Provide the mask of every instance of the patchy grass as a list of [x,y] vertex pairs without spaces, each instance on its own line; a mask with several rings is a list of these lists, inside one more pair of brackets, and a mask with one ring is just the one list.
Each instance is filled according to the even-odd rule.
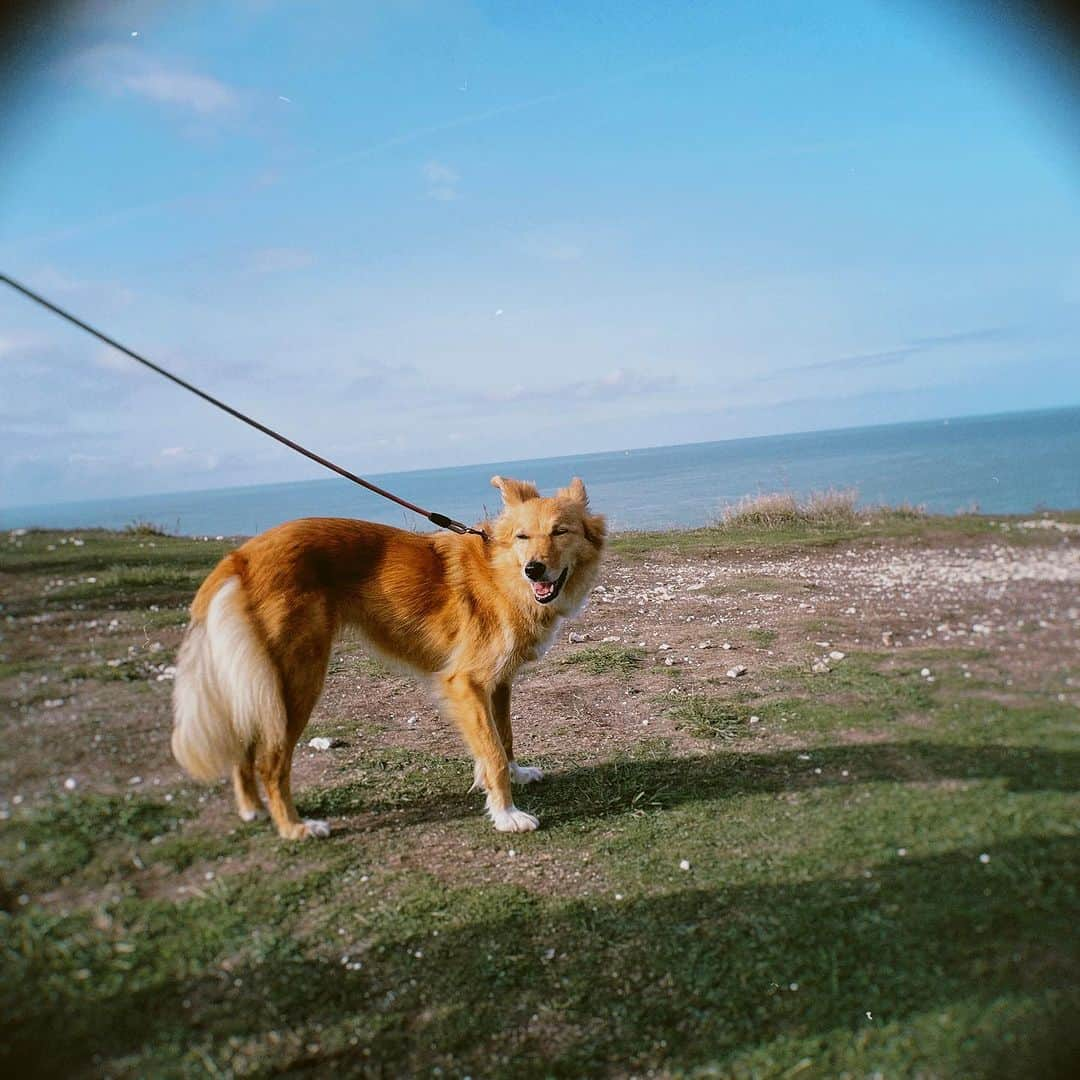
[[749,641],[760,648],[768,648],[776,642],[779,633],[775,630],[767,628],[755,627],[747,630],[746,635]]
[[738,713],[726,699],[720,699],[703,695],[695,695],[682,700],[668,708],[667,712],[679,725],[700,738],[717,739],[729,739],[735,737],[740,725],[740,718]]
[[30,814],[19,814],[5,826],[0,844],[10,875],[5,874],[7,890],[39,892],[54,887],[66,878],[96,862],[104,866],[110,862],[108,855],[115,847],[125,848],[178,827],[191,810],[180,804],[148,799],[131,794],[114,796],[65,794]]
[[[228,804],[227,786],[88,790],[117,757],[144,776],[168,754],[166,696],[138,681],[74,688],[88,703],[76,721],[103,739],[79,771],[80,790],[58,796],[60,766],[19,802],[0,795],[0,1067],[13,1075],[222,1076],[302,1075],[403,1076],[1032,1076],[1068,1076],[1080,999],[1076,914],[1080,899],[1077,709],[1035,680],[1005,688],[985,672],[1014,671],[999,648],[854,650],[822,676],[809,671],[809,620],[758,647],[788,648],[736,683],[702,661],[677,673],[689,694],[673,701],[640,650],[606,644],[566,647],[535,678],[542,723],[566,724],[566,741],[545,743],[545,780],[514,793],[545,825],[536,834],[497,835],[482,815],[465,752],[443,755],[431,727],[398,731],[398,746],[378,746],[379,727],[325,755],[303,756],[300,813],[333,819],[330,840],[283,845],[266,823],[240,824]],[[65,652],[60,619],[29,623],[53,602],[35,591],[44,579],[119,571],[78,619],[127,603],[134,609],[106,639],[117,652],[143,644],[148,615],[182,612],[178,603],[151,614],[147,597],[209,567],[224,546],[164,537],[80,533],[85,546],[61,545],[58,533],[27,535],[5,580],[33,597],[10,631],[12,645],[40,633],[32,651],[6,653],[6,679],[51,675],[45,694],[86,655]],[[44,731],[59,755],[75,733],[48,711],[0,714],[5,741],[28,767],[27,739]],[[396,704],[399,687],[375,668],[356,667],[375,681],[359,691]],[[342,696],[319,721],[323,732],[356,703]],[[706,529],[703,550],[748,541]],[[606,714],[589,714],[592,693],[616,702]],[[665,737],[613,739],[626,725]],[[636,611],[608,608],[603,619],[631,622]],[[919,519],[856,529],[930,527]],[[979,665],[983,679],[962,679],[962,663]],[[164,632],[160,660],[180,636]],[[124,576],[145,567],[141,585]]]
[[[105,1069],[137,1075],[328,1071],[373,1075],[604,1075],[645,1072],[782,1075],[809,1057],[821,1073],[988,1075],[1005,1037],[1012,1075],[1048,1075],[1077,1002],[1075,928],[1080,861],[1067,795],[1076,787],[1076,757],[1035,748],[1021,754],[924,740],[913,744],[821,748],[805,762],[793,751],[674,759],[660,742],[597,765],[568,765],[536,792],[548,829],[513,841],[516,858],[506,859],[507,839],[461,821],[471,847],[502,857],[504,881],[480,876],[475,856],[439,872],[385,865],[401,834],[347,836],[318,845],[280,845],[250,833],[258,849],[274,853],[282,874],[224,867],[179,904],[132,891],[63,915],[31,903],[2,915],[5,979],[0,991],[9,1060],[33,1072],[71,1072],[96,1053]],[[219,836],[185,855],[181,834],[170,834],[158,849],[179,868],[238,849]],[[153,815],[117,831],[135,842],[166,823]],[[536,890],[531,875],[554,862],[560,887]],[[898,759],[924,779],[919,785],[896,781]],[[376,790],[393,818],[402,793]],[[445,812],[431,805],[426,830]],[[69,819],[50,818],[50,834]]]
[[[1029,517],[1000,515],[993,518],[975,513],[948,515],[924,514],[916,508],[902,506],[859,509],[850,520],[844,514],[779,517],[775,520],[756,519],[753,515],[700,528],[653,532],[630,532],[615,534],[608,544],[613,551],[625,556],[641,556],[667,552],[686,554],[771,549],[831,547],[845,542],[869,540],[909,540],[929,543],[993,536],[1009,543],[1022,545],[1052,542],[1061,535],[1052,530],[1017,528],[1015,524]],[[1074,523],[1075,512],[1055,512],[1047,516],[1052,520]]]
[[387,664],[376,658],[364,656],[354,659],[353,668],[357,674],[376,679],[385,679],[393,676],[394,672]]
[[642,649],[621,646],[611,643],[580,647],[563,657],[559,662],[565,666],[579,666],[591,674],[599,675],[613,673],[629,675],[640,669],[645,659],[645,653]]

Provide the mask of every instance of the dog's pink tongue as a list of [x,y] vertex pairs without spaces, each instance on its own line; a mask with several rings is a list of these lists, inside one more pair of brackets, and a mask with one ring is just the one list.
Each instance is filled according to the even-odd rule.
[[554,583],[540,581],[533,583],[534,593],[539,598],[550,596],[554,589]]

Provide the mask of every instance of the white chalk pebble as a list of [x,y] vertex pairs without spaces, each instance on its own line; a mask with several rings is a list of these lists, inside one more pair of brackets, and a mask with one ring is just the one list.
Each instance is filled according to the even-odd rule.
[[980,863],[984,864],[988,864],[990,861],[990,855],[986,853],[979,854],[979,859]]
[[755,724],[760,722],[760,717],[756,715],[749,716],[749,724]]
[[72,777],[68,777],[64,782],[64,788],[70,791],[73,790],[77,787],[77,780]]
[[679,868],[684,871],[689,871],[691,867],[689,860],[685,859],[680,861]]
[[921,676],[925,678],[930,676],[931,672],[929,668],[924,667],[920,672]]
[[907,848],[900,848],[896,850],[898,856],[903,857],[907,855]]
[[331,748],[332,742],[330,738],[326,737],[314,737],[309,740],[309,746],[317,750],[327,750]]
[[843,651],[837,650],[832,650],[829,654],[830,658],[835,661],[840,661],[844,659],[846,655]]

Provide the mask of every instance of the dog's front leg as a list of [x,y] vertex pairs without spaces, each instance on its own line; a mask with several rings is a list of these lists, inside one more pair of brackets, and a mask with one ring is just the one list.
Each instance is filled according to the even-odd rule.
[[511,782],[517,784],[526,784],[543,779],[543,771],[540,767],[519,765],[514,757],[511,712],[511,684],[508,680],[497,685],[492,694],[492,710],[494,721],[507,756]]
[[531,831],[539,826],[538,818],[514,807],[510,789],[510,765],[493,713],[492,694],[483,681],[465,673],[455,673],[442,677],[442,691],[448,710],[463,736],[475,760],[477,783],[487,791],[486,809],[498,831],[509,832]]

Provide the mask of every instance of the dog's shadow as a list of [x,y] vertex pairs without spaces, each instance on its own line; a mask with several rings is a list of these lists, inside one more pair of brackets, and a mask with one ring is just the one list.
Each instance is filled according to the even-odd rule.
[[[878,781],[939,783],[997,779],[1013,791],[1074,791],[1080,787],[1080,752],[1000,745],[973,746],[945,745],[916,740],[862,745],[845,745],[765,753],[725,751],[700,756],[651,758],[625,757],[594,765],[543,763],[548,771],[543,781],[514,790],[517,806],[539,815],[548,829],[640,811],[658,811],[690,803],[723,801],[733,796],[806,790]],[[342,834],[476,816],[483,796],[465,793],[455,774],[417,792],[407,790],[389,798],[362,782],[352,781],[304,794],[298,801],[302,814],[335,819],[335,833]]]

